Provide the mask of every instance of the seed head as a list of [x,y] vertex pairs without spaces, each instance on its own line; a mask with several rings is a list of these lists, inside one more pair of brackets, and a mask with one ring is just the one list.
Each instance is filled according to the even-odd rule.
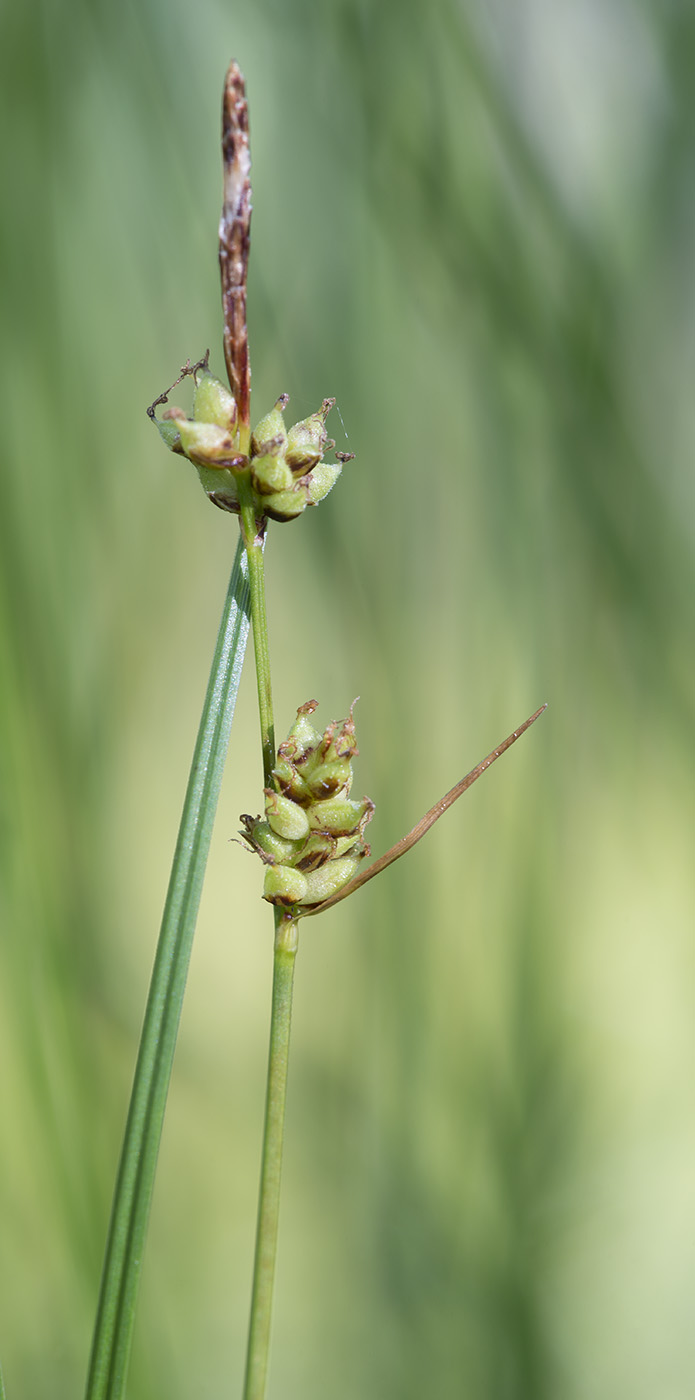
[[369,848],[364,842],[364,831],[373,814],[374,805],[367,797],[355,802],[349,796],[353,776],[352,762],[357,750],[352,710],[345,721],[330,723],[322,735],[310,722],[317,704],[311,701],[300,707],[287,739],[280,745],[272,775],[273,787],[265,791],[265,819],[242,816],[243,836],[265,863],[264,899],[284,908],[306,908],[333,897],[355,875]]

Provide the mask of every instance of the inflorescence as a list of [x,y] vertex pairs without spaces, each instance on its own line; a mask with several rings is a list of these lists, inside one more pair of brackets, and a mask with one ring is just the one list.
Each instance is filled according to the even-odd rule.
[[370,848],[364,841],[364,831],[374,812],[374,804],[367,796],[358,801],[349,798],[353,779],[352,762],[358,753],[352,711],[344,722],[331,722],[322,735],[313,726],[310,719],[318,704],[312,699],[300,707],[288,738],[279,746],[276,764],[272,772],[273,787],[265,789],[265,818],[242,814],[243,837],[266,864],[264,899],[285,908],[317,905],[335,895],[352,879]]

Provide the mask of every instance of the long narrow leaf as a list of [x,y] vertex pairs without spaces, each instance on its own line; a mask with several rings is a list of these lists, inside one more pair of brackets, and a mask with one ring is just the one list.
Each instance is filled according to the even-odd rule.
[[185,799],[147,1003],[112,1208],[85,1400],[121,1400],[125,1385],[140,1274],[165,1108],[194,932],[213,825],[249,629],[248,601],[249,595],[246,555],[239,541],[224,608]]

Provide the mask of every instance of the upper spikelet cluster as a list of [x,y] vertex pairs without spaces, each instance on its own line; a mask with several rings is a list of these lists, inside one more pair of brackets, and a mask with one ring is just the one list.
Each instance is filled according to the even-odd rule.
[[[209,372],[206,361],[184,373],[193,374],[195,382],[192,419],[181,408],[170,407],[157,419],[154,404],[149,411],[169,449],[188,458],[196,467],[202,486],[213,503],[226,510],[239,513],[238,477],[249,472],[257,516],[284,522],[296,518],[310,505],[316,505],[326,496],[339,477],[343,464],[355,454],[337,453],[335,463],[323,463],[323,454],[336,446],[327,436],[324,420],[336,400],[325,398],[318,412],[286,429],[283,415],[290,398],[284,394],[252,432],[249,453],[240,452],[236,401],[228,388]],[[166,402],[166,395],[156,402]]]

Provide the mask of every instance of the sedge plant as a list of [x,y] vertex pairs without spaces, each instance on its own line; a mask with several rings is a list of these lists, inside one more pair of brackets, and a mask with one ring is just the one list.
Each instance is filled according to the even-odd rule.
[[335,453],[324,426],[334,400],[325,398],[316,413],[288,428],[284,420],[289,397],[283,393],[252,430],[246,302],[251,206],[248,113],[243,76],[233,62],[225,79],[222,128],[224,191],[219,240],[227,385],[210,372],[209,356],[184,366],[176,382],[193,379],[193,414],[167,404],[173,385],[146,410],[170,450],[191,462],[211,503],[239,519],[240,532],[189,779],[144,1020],[109,1227],[85,1400],[119,1400],[124,1395],[139,1281],[163,1120],[196,918],[249,625],[253,631],[263,773],[263,812],[241,815],[243,840],[260,857],[264,872],[263,898],[273,907],[274,951],[269,1060],[244,1400],[262,1400],[266,1392],[277,1237],[294,972],[301,920],[324,913],[405,854],[476,780],[543,713],[543,705],[457,783],[392,849],[370,864],[365,832],[375,810],[371,799],[352,797],[353,761],[358,752],[352,709],[345,720],[315,728],[316,700],[301,703],[287,738],[276,748],[264,578],[264,550],[270,527],[294,521],[326,497],[353,454]]

